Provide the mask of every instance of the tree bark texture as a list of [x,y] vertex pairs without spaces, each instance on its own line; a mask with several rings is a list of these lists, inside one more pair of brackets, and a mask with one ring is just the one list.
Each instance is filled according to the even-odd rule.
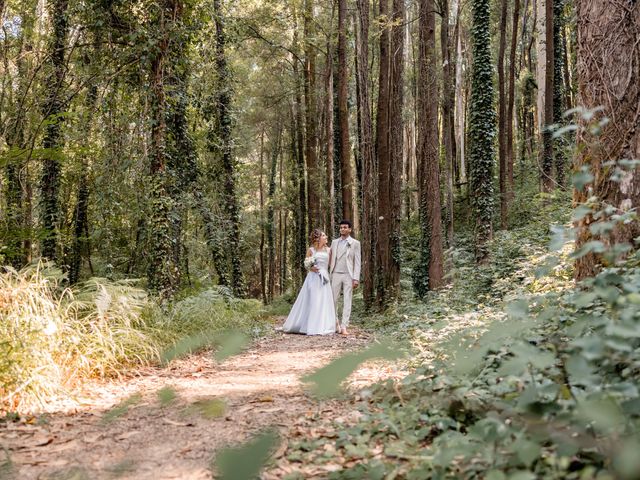
[[417,147],[418,169],[419,207],[421,234],[419,262],[414,271],[414,290],[422,298],[429,290],[439,288],[443,283],[444,270],[443,263],[443,246],[440,195],[438,127],[438,93],[435,42],[435,17],[433,0],[421,0],[419,6],[419,36],[418,103],[418,130]]
[[67,16],[68,0],[55,0],[50,5],[50,13],[53,24],[53,35],[49,48],[48,62],[51,70],[47,82],[47,94],[43,106],[43,116],[48,119],[43,140],[43,147],[46,153],[43,161],[40,182],[41,198],[40,202],[42,225],[45,236],[42,241],[41,248],[42,256],[51,260],[57,260],[58,233],[60,220],[60,208],[59,197],[61,168],[60,163],[61,148],[63,143],[61,128],[62,118],[66,107],[63,101],[63,93],[66,69],[65,62],[65,50],[68,33],[68,20]]
[[353,200],[353,187],[352,168],[350,158],[349,122],[348,101],[347,44],[347,0],[338,0],[339,4],[338,13],[338,106],[340,145],[342,200],[342,211],[344,217],[353,221],[354,217]]
[[362,178],[362,251],[363,296],[366,309],[370,309],[374,303],[375,291],[377,228],[377,205],[376,201],[378,176],[376,159],[374,155],[373,133],[370,103],[368,62],[369,64],[369,25],[370,17],[369,0],[357,0],[359,24],[359,34],[357,47],[358,63],[357,77],[359,87],[357,100],[359,105],[361,121],[360,120],[359,148],[363,167]]
[[544,84],[544,112],[542,128],[542,188],[543,192],[551,192],[556,184],[556,180],[553,176],[554,153],[552,132],[549,127],[553,124],[554,120],[554,39],[553,0],[545,0],[545,19],[544,23],[545,27],[545,61]]
[[454,93],[453,86],[455,81],[454,74],[454,67],[452,63],[450,51],[449,18],[449,5],[448,0],[441,0],[440,6],[442,10],[440,38],[443,70],[442,75],[442,137],[445,154],[444,164],[446,177],[445,182],[446,188],[445,192],[446,210],[446,239],[448,247],[453,245],[454,227],[454,208],[453,175],[455,156],[454,108]]
[[[637,42],[640,37],[640,3],[609,0],[594,2],[587,0],[577,0],[578,33],[577,53],[578,85],[578,104],[590,109],[602,106],[609,121],[595,137],[588,128],[580,131],[578,140],[582,148],[577,159],[577,167],[586,167],[594,177],[591,189],[574,192],[575,203],[583,202],[592,195],[597,195],[601,201],[614,207],[616,215],[640,207],[640,169],[637,165],[625,172],[620,181],[615,182],[610,179],[613,169],[605,166],[606,162],[627,159],[640,159],[640,53]],[[640,233],[640,224],[637,220],[625,225],[618,225],[608,241],[615,243],[631,243]],[[575,274],[577,280],[596,274],[603,260],[592,253],[577,260]],[[593,238],[589,228],[594,221],[592,215],[588,215],[577,223],[577,249]]]
[[313,44],[313,36],[315,32],[313,14],[313,0],[305,0],[304,31],[305,53],[304,76],[305,122],[305,155],[307,170],[307,187],[309,228],[320,228],[323,222],[320,205],[320,193],[322,186],[320,179],[320,170],[318,165],[317,150],[317,119],[316,96],[315,92],[316,84],[316,48]]
[[380,308],[384,308],[395,301],[399,294],[400,248],[401,184],[398,180],[397,173],[402,171],[403,139],[403,123],[402,119],[403,103],[404,33],[403,25],[405,9],[403,0],[393,0],[392,12],[388,11],[388,3],[384,0],[380,4],[380,18],[391,20],[392,26],[384,25],[380,38],[380,67],[377,132],[377,152],[379,160],[379,192],[378,201],[379,219],[377,259],[378,276],[377,281],[377,302]]
[[514,0],[512,23],[512,27],[511,48],[509,62],[509,77],[506,122],[506,192],[507,206],[513,201],[514,191],[514,126],[515,85],[516,69],[516,57],[519,19],[520,13],[520,0]]

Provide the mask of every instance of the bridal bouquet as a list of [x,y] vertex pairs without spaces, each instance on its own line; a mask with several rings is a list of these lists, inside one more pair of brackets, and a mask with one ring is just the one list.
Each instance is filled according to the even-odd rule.
[[313,256],[306,257],[304,261],[304,265],[305,269],[309,270],[317,264],[317,259],[315,255],[311,255]]

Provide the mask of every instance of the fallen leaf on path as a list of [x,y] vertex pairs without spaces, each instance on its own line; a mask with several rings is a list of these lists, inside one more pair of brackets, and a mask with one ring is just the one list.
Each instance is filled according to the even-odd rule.
[[184,426],[193,427],[195,424],[191,422],[180,422],[172,420],[167,418],[163,418],[163,422],[170,425],[177,426]]
[[258,398],[251,401],[251,403],[272,402],[274,402],[274,398],[271,396],[267,395]]
[[121,434],[116,437],[117,440],[125,440],[131,437],[140,433],[140,431],[134,431],[125,432]]

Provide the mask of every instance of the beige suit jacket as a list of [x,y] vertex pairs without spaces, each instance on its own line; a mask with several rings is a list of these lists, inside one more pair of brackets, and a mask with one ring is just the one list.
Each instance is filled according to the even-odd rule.
[[[354,280],[360,281],[361,267],[361,243],[357,240],[349,236],[347,239],[347,248],[346,257],[348,270],[351,277]],[[336,263],[340,238],[332,240],[331,247],[331,261],[329,267],[329,272],[333,273]]]

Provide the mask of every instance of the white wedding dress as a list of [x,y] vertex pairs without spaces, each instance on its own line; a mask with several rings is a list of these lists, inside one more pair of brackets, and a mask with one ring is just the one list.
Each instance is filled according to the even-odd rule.
[[333,296],[328,272],[329,258],[329,250],[315,252],[315,248],[311,249],[317,260],[316,265],[320,272],[309,271],[296,300],[283,327],[283,332],[311,335],[324,335],[336,333],[336,320]]

